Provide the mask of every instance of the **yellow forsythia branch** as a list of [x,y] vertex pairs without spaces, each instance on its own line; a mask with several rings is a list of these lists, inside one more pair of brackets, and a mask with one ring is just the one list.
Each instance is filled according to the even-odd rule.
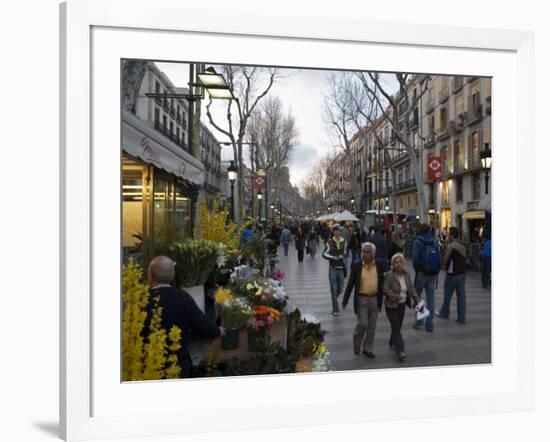
[[141,283],[143,272],[139,265],[132,261],[123,268],[123,354],[122,360],[123,366],[123,381],[152,380],[179,377],[181,370],[177,361],[177,353],[181,348],[181,331],[178,327],[174,327],[168,332],[162,328],[162,308],[158,306],[159,298],[153,300],[155,304],[150,318],[148,338],[145,343],[142,334],[147,317],[146,307],[149,301],[149,294],[147,285]]

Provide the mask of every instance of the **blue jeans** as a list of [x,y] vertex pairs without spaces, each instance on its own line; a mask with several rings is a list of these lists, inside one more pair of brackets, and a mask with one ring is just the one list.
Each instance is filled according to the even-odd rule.
[[284,252],[285,256],[288,256],[289,246],[289,242],[285,241],[283,243]]
[[491,257],[483,257],[482,255],[481,260],[481,277],[482,287],[484,288],[488,288],[490,284],[491,274]]
[[440,310],[440,317],[445,318],[449,318],[450,308],[450,304],[455,288],[457,293],[457,321],[460,323],[464,323],[466,319],[466,293],[465,289],[466,273],[458,275],[447,274],[444,285],[444,299],[443,304]]
[[329,266],[329,280],[331,293],[332,303],[333,312],[339,312],[338,299],[339,295],[342,293],[344,286],[344,273],[343,269],[337,269]]
[[[426,306],[429,311],[429,315],[425,322],[425,328],[430,331],[433,330],[433,322],[435,306],[435,283],[437,275],[427,275],[420,271],[416,273],[415,284],[415,289],[419,297],[424,289],[426,292]],[[423,321],[417,321],[416,324],[421,325]]]

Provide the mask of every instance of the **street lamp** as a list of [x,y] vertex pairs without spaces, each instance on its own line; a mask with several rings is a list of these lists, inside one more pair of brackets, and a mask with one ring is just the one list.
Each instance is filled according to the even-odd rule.
[[258,219],[260,223],[261,221],[261,201],[263,196],[261,190],[260,190],[257,195],[258,203]]
[[225,79],[222,75],[217,73],[213,67],[209,67],[203,72],[196,73],[201,86],[207,90],[211,98],[216,99],[234,99],[232,92]]
[[485,172],[485,194],[489,194],[488,193],[489,173],[492,165],[492,161],[491,150],[488,143],[484,143],[484,149],[480,153],[480,158],[482,167]]
[[231,160],[230,165],[227,170],[228,174],[228,178],[231,184],[231,217],[232,221],[235,221],[234,206],[234,183],[237,177],[237,170],[238,170],[233,160]]

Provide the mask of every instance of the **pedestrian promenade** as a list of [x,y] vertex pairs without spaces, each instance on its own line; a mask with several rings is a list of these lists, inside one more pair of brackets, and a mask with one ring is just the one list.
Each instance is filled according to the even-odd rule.
[[[284,256],[283,249],[279,247],[279,268],[286,274],[283,282],[292,306],[298,307],[301,311],[313,313],[321,321],[323,328],[329,332],[326,341],[333,370],[456,365],[457,364],[485,364],[491,362],[491,290],[481,289],[480,274],[476,272],[468,272],[466,286],[467,294],[467,324],[461,325],[456,322],[456,294],[453,298],[450,319],[446,320],[438,318],[434,318],[434,333],[429,333],[423,329],[417,330],[412,327],[414,314],[413,310],[407,309],[402,332],[405,343],[407,357],[404,363],[398,362],[394,352],[389,349],[390,326],[384,310],[379,314],[374,351],[376,355],[376,359],[370,359],[363,355],[356,356],[353,352],[352,336],[356,321],[351,300],[346,309],[340,311],[340,316],[333,317],[332,312],[328,274],[328,262],[321,257],[322,244],[314,261],[307,254],[301,264],[297,259],[296,250],[291,247],[288,258]],[[441,271],[436,292],[436,311],[441,307],[445,274]],[[410,273],[414,275],[410,259],[407,264]]]

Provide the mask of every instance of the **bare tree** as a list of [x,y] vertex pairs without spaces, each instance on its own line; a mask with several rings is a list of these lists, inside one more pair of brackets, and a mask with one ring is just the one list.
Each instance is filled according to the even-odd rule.
[[[330,76],[323,102],[323,114],[329,137],[333,145],[342,150],[353,168],[352,147],[352,141],[355,134],[369,123],[369,119],[376,119],[377,105],[367,93],[352,72],[342,72]],[[360,192],[355,179],[351,179],[352,195],[356,200],[360,200]]]
[[251,163],[255,169],[263,169],[267,172],[269,187],[280,190],[281,170],[287,166],[296,145],[298,134],[294,117],[290,111],[284,115],[282,101],[277,97],[267,97],[251,116],[247,131],[251,147],[250,151]]
[[235,98],[227,102],[226,115],[226,124],[222,125],[221,122],[215,122],[211,112],[212,100],[211,98],[206,106],[206,114],[211,125],[226,136],[231,143],[238,170],[237,192],[240,203],[240,208],[238,212],[238,220],[242,219],[244,215],[244,175],[243,144],[247,131],[247,126],[252,114],[260,102],[269,92],[274,83],[282,77],[278,69],[246,66],[223,65],[218,68],[224,75]]
[[[388,87],[382,84],[380,74],[373,72],[355,72],[354,74],[360,82],[367,97],[367,101],[376,105],[376,112],[372,113],[366,112],[360,112],[372,126],[376,123],[374,115],[389,123],[397,140],[402,144],[409,155],[417,190],[421,218],[422,222],[426,221],[428,214],[420,166],[416,154],[411,123],[411,116],[415,115],[415,118],[419,118],[417,107],[422,97],[427,90],[429,77],[425,76],[420,78],[416,92],[411,95],[409,91],[410,81],[418,79],[412,74],[395,73],[395,78],[399,87],[398,93],[394,94],[390,92]],[[384,144],[377,133],[373,131],[379,144],[383,146]],[[395,173],[390,161],[390,168],[392,172],[392,180],[395,184]],[[395,209],[395,191],[392,192],[393,204]],[[356,102],[357,110],[361,110],[360,102]],[[384,158],[389,158],[388,154],[384,153]]]

